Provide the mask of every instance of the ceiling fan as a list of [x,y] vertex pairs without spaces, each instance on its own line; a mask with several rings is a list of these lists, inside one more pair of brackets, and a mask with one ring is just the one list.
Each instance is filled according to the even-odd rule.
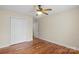
[[37,15],[36,13],[37,17],[39,14],[43,14],[48,15],[48,11],[52,11],[52,9],[41,8],[43,7],[41,5],[37,5],[38,9],[36,9]]

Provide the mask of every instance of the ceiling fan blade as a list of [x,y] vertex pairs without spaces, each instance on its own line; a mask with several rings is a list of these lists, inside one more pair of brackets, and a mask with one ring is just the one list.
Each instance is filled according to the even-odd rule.
[[52,9],[44,9],[44,11],[52,11]]
[[47,15],[49,14],[43,11],[42,12],[42,13]]
[[38,8],[36,11],[40,11]]

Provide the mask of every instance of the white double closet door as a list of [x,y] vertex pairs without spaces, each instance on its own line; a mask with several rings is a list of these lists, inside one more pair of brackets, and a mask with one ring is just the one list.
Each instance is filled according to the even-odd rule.
[[27,23],[28,25],[28,20],[27,22],[25,18],[17,17],[10,17],[10,21],[11,27],[10,25],[11,29],[11,42],[9,43],[14,44],[22,42],[27,41],[28,37],[28,29],[29,31],[28,27]]

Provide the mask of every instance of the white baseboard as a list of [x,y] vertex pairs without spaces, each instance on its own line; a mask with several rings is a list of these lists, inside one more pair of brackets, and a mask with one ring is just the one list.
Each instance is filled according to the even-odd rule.
[[7,44],[6,45],[0,46],[0,48],[10,47],[9,46],[11,45]]
[[[15,42],[11,43],[1,46],[0,47],[1,48],[3,48],[8,47],[12,45],[21,43],[26,42],[31,42],[29,41],[18,41],[20,42]],[[31,39],[31,41],[32,41],[32,40]]]
[[[63,46],[67,48],[70,48],[75,50],[79,50],[79,48],[72,46],[67,45],[55,42],[54,41],[52,42],[50,40],[46,40],[47,41],[51,42],[51,43],[59,44],[57,45]],[[44,40],[46,39],[44,38],[37,37],[37,38],[42,39]]]
[[24,41],[13,42],[9,45],[20,44],[18,43],[29,42],[33,40],[27,41],[26,40]]

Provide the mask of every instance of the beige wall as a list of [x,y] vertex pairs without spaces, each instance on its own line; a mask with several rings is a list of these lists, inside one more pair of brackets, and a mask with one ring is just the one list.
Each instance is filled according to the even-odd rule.
[[[26,39],[26,41],[31,41],[32,40],[32,36],[33,34],[32,34],[33,33],[32,30],[34,30],[32,29],[32,25],[33,25],[33,20],[31,16],[23,15],[19,13],[17,13],[12,11],[7,11],[7,10],[0,10],[0,49],[1,47],[6,47],[6,46],[9,46],[12,43],[10,41],[11,41],[11,27],[10,26],[12,25],[10,24],[11,22],[10,22],[10,17],[12,16],[12,17],[24,17],[29,22],[27,25],[29,26],[27,28],[28,28],[28,31],[27,31],[26,37],[28,35],[28,37],[27,37],[28,39]],[[29,40],[28,40],[29,39]]]
[[66,46],[71,48],[78,49],[79,49],[79,8],[75,8],[75,9],[64,11],[60,13],[57,13],[53,15],[44,17],[39,19],[39,38],[41,38],[51,42]]

